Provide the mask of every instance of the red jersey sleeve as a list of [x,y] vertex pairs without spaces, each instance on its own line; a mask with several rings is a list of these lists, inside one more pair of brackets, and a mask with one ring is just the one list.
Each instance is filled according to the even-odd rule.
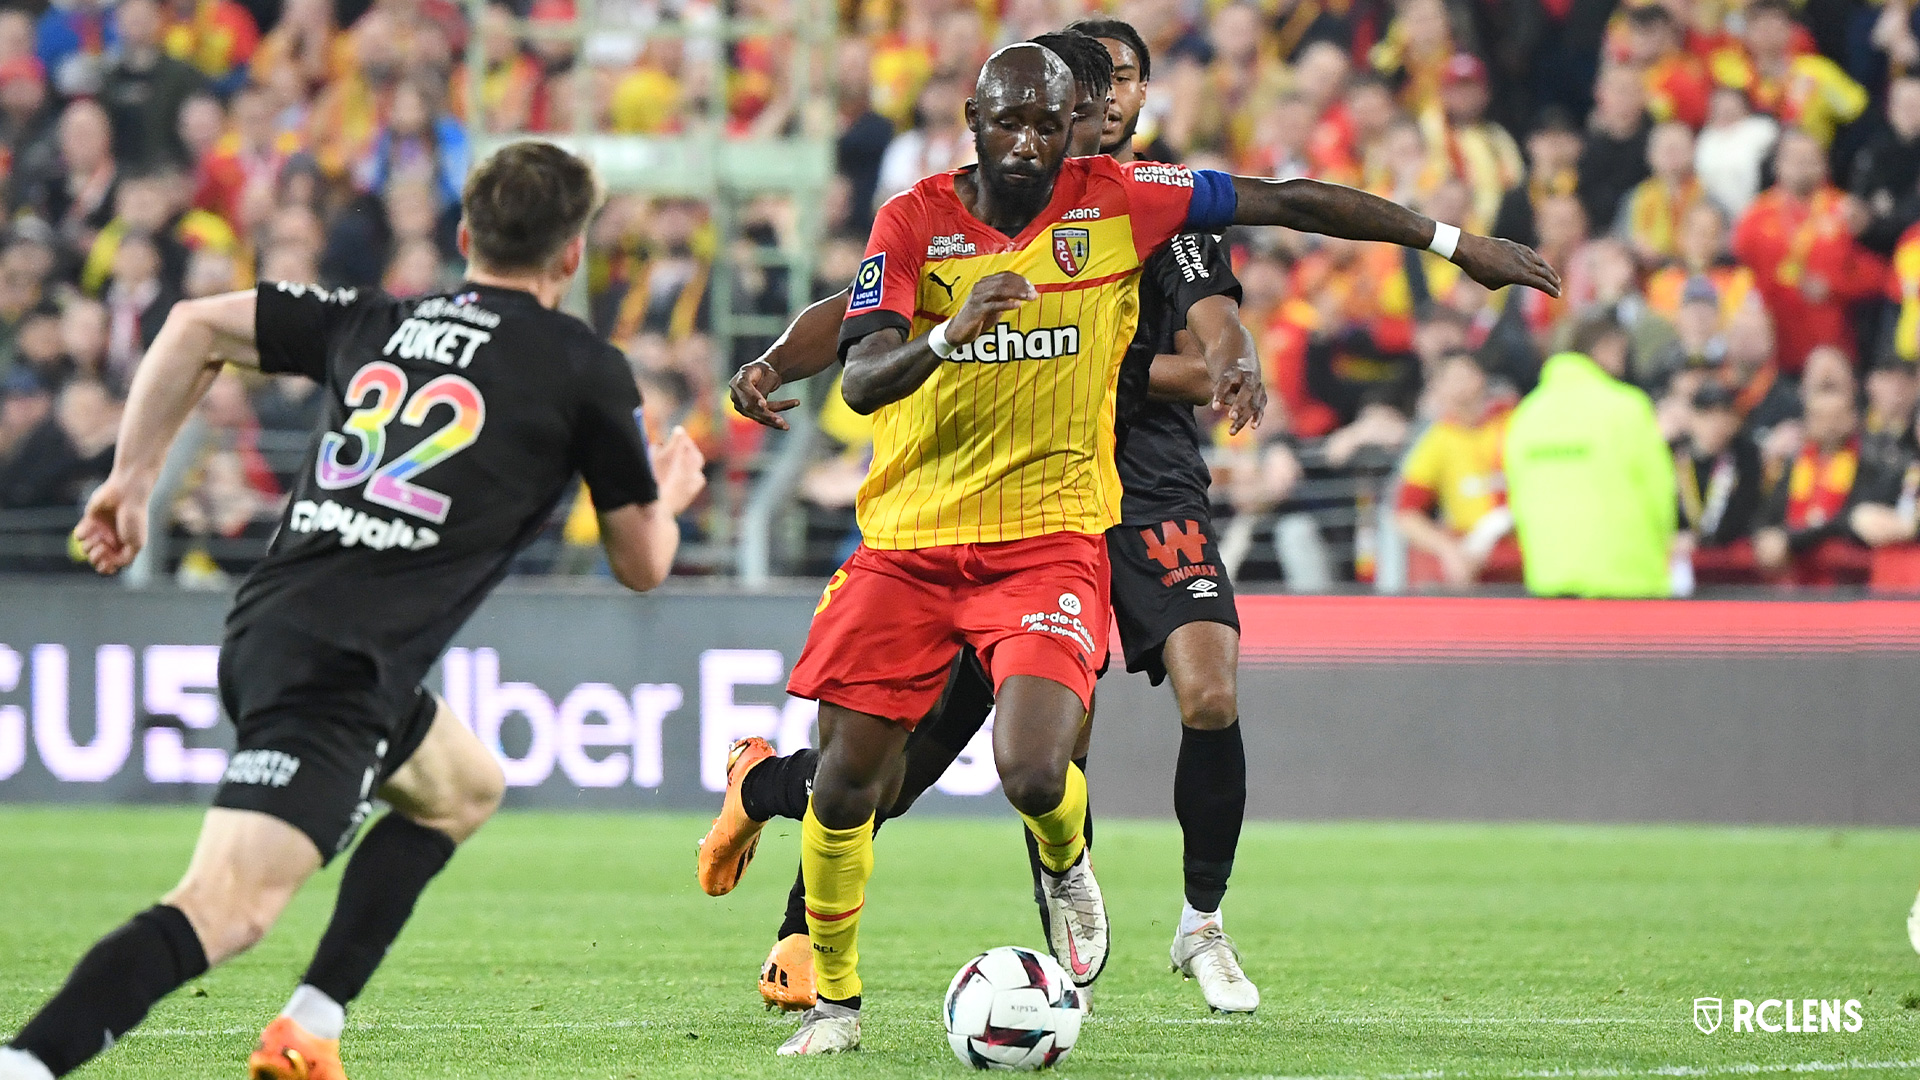
[[917,191],[908,191],[884,203],[877,214],[866,251],[853,282],[839,340],[839,352],[842,359],[853,343],[886,327],[909,331],[917,304],[919,283],[928,241]]
[[1212,170],[1193,170],[1181,165],[1152,162],[1130,162],[1119,166],[1122,184],[1126,192],[1137,253],[1142,260],[1179,233],[1190,231],[1216,232],[1232,222],[1236,201],[1230,175]]

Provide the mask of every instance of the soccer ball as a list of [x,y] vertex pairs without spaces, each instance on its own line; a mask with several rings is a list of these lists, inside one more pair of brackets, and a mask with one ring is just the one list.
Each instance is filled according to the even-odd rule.
[[964,964],[951,982],[945,998],[943,1017],[951,1046],[959,1060],[977,1069],[1034,1070],[1053,1066],[1065,1057],[1076,1041],[1084,1014],[1080,992],[1052,956],[1027,948],[1006,946],[989,950]]

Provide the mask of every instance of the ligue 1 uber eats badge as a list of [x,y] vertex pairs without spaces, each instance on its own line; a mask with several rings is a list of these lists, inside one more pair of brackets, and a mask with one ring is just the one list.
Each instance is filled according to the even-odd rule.
[[1052,231],[1053,254],[1056,262],[1065,274],[1071,277],[1077,276],[1087,263],[1090,252],[1090,233],[1088,229],[1079,227],[1055,227]]

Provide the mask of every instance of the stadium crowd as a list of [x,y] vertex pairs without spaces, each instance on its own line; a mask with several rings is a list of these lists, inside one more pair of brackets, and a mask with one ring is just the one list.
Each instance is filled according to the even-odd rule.
[[[1505,417],[1580,314],[1609,310],[1632,335],[1630,379],[1649,393],[1674,454],[1683,575],[1705,583],[1918,584],[1920,318],[1920,15],[1904,0],[1257,0],[847,0],[839,6],[837,180],[823,207],[757,207],[750,242],[789,246],[795,213],[825,215],[814,293],[825,296],[851,279],[876,205],[924,175],[972,160],[960,107],[990,50],[1101,10],[1131,20],[1150,46],[1152,91],[1137,139],[1151,157],[1286,178],[1303,175],[1360,186],[1447,222],[1533,244],[1565,278],[1565,296],[1482,289],[1435,255],[1261,229],[1228,234],[1274,402],[1263,426],[1212,446],[1229,566],[1310,590],[1349,580],[1460,588],[1519,579],[1500,466]],[[477,77],[485,131],[571,131],[591,108],[590,128],[668,134],[719,108],[732,135],[781,131],[805,109],[783,77],[790,35],[716,44],[712,0],[598,0],[604,28],[578,43],[538,32],[574,16],[573,0],[493,2],[477,21],[449,0],[68,0],[0,9],[0,124],[7,224],[0,253],[0,517],[44,510],[64,529],[110,461],[121,394],[172,302],[278,278],[419,295],[456,282],[455,217],[469,154],[468,80]],[[785,279],[747,259],[721,280],[715,226],[700,202],[615,197],[592,228],[591,318],[630,354],[655,423],[685,422],[721,470],[752,456],[759,429],[713,420],[726,376],[756,349],[718,357],[709,311],[720,289],[750,311],[785,312]],[[289,461],[319,410],[311,385],[226,374],[203,410],[203,452],[173,511],[185,579],[219,580],[225,539],[258,543],[273,527]],[[844,532],[865,462],[865,422],[830,393],[820,423],[830,445],[801,481],[818,532]],[[574,511],[554,531],[582,551],[592,515]],[[736,13],[779,16],[781,0],[737,0]],[[11,568],[73,565],[66,559],[12,557]],[[463,63],[476,33],[484,71]]]

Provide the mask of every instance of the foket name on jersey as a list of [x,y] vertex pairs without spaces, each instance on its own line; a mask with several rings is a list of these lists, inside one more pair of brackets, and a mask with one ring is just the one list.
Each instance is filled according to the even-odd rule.
[[490,332],[455,322],[410,318],[401,323],[383,348],[383,355],[411,359],[431,359],[441,364],[465,368],[470,364],[477,349],[491,340]]
[[949,362],[998,363],[1078,355],[1080,349],[1080,328],[1076,325],[1038,328],[1022,332],[1003,320],[973,341],[958,347],[949,358]]
[[977,245],[967,240],[963,232],[949,235],[934,236],[930,240],[926,254],[928,259],[941,259],[962,256],[972,256],[977,254]]

